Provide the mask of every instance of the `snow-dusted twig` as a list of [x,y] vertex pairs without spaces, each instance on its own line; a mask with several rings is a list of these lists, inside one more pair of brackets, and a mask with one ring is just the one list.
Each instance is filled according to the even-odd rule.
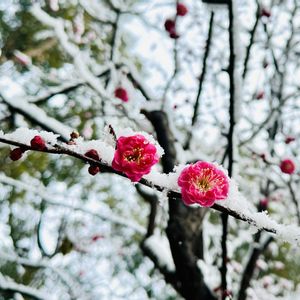
[[[72,277],[67,273],[63,270],[51,264],[50,261],[45,259],[37,261],[34,261],[27,258],[20,257],[15,254],[10,254],[6,252],[2,251],[1,250],[0,255],[1,259],[25,266],[27,266],[33,268],[43,268],[51,270],[54,273],[59,277],[61,281],[68,289],[73,300],[74,299],[78,299],[79,296],[83,296],[83,297],[87,298],[87,295],[85,295],[80,287],[76,281],[74,281]],[[50,298],[46,298],[47,300]]]
[[39,300],[56,300],[57,298],[46,293],[25,285],[19,284],[7,279],[0,273],[0,290],[13,293],[19,293],[32,299]]
[[[292,243],[300,243],[300,228],[294,225],[286,225],[280,224],[269,218],[266,212],[253,212],[250,207],[248,201],[244,198],[242,194],[238,192],[233,180],[231,180],[232,190],[232,196],[225,201],[220,201],[212,206],[211,209],[228,214],[236,219],[244,221],[260,230],[264,230],[271,233],[276,234],[279,238]],[[139,183],[158,190],[168,192],[169,197],[175,201],[181,200],[181,195],[178,189],[177,182],[178,173],[163,174],[155,171],[152,171],[149,175],[145,176],[148,179],[142,178]],[[57,154],[65,154],[79,159],[85,162],[94,164],[99,166],[103,172],[107,172],[117,174],[122,177],[126,177],[126,175],[120,172],[115,171],[111,166],[109,162],[94,160],[83,155],[78,147],[76,151],[66,144],[58,143],[51,145],[42,152]],[[35,150],[25,142],[21,143],[14,139],[12,134],[8,135],[0,134],[0,142],[22,148],[25,150]],[[100,147],[104,147],[105,143],[101,141],[98,146]],[[108,148],[103,148],[103,154],[107,149]]]
[[[44,92],[40,95],[32,97],[27,97],[27,101],[30,103],[41,103],[56,95],[61,94],[65,94],[70,92],[84,85],[87,82],[84,80],[75,80],[77,81],[70,82],[54,87],[52,87],[48,90]],[[108,74],[108,68],[104,68],[104,70],[97,75],[95,76],[99,77],[102,77]]]
[[60,135],[62,139],[66,141],[69,140],[69,135],[73,130],[69,127],[60,122],[55,119],[48,116],[45,111],[40,108],[34,104],[29,103],[24,99],[15,98],[15,97],[11,98],[5,97],[0,93],[0,97],[3,101],[5,103],[12,109],[32,121],[43,129],[51,131]]
[[196,99],[193,110],[193,115],[191,121],[191,128],[188,134],[185,145],[184,144],[184,149],[188,149],[190,144],[191,139],[192,137],[193,127],[196,123],[199,115],[199,109],[200,99],[203,87],[204,80],[206,75],[207,63],[208,57],[209,55],[212,42],[212,36],[214,24],[214,13],[212,10],[211,14],[209,24],[208,34],[205,48],[205,52],[203,58],[203,64],[201,74],[199,77],[198,88]]
[[[126,219],[111,212],[108,214],[98,211],[97,213],[78,205],[71,204],[67,203],[66,199],[64,197],[60,197],[53,195],[49,194],[41,188],[32,186],[18,180],[10,178],[5,175],[0,173],[0,182],[7,184],[26,191],[32,192],[37,195],[41,197],[48,205],[64,207],[65,208],[76,211],[79,211],[92,216],[99,219],[111,222],[112,223],[134,229],[138,233],[144,235],[146,232],[144,228],[140,225],[130,220]],[[74,199],[71,200],[74,202]]]
[[114,21],[113,20],[111,16],[111,11],[110,11],[103,6],[101,4],[101,7],[97,1],[89,0],[80,0],[79,2],[80,4],[89,15],[102,24],[112,25]]
[[51,16],[41,9],[41,8],[37,3],[31,7],[31,12],[39,21],[47,26],[51,27],[54,31],[60,43],[63,48],[71,57],[79,73],[88,85],[100,95],[104,99],[109,99],[110,95],[105,91],[99,79],[92,73],[88,67],[88,63],[86,60],[86,58],[75,44],[69,41],[69,38],[64,28],[64,21],[61,19],[57,19]]
[[261,254],[266,250],[269,245],[273,240],[273,237],[267,237],[267,238],[260,246],[259,243],[261,233],[257,233],[255,237],[254,244],[254,245],[247,263],[244,271],[243,274],[238,295],[238,300],[245,300],[247,296],[247,288],[249,287],[253,274],[255,270],[256,264]]
[[255,18],[255,21],[253,27],[250,32],[250,38],[249,43],[246,50],[246,53],[243,65],[244,65],[243,73],[242,76],[244,80],[248,71],[248,65],[249,63],[251,50],[254,44],[255,37],[257,29],[261,15],[261,8],[258,2],[259,1],[256,1],[257,7]]

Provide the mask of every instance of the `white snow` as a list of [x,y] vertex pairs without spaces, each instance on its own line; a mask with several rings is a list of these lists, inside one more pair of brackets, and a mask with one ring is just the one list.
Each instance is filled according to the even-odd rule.
[[37,124],[42,124],[49,129],[63,137],[64,139],[68,140],[69,136],[72,131],[72,129],[60,122],[55,119],[48,116],[45,111],[34,104],[27,102],[25,93],[24,92],[20,85],[14,83],[11,79],[7,77],[3,77],[0,82],[1,96],[5,103],[19,111],[25,115],[23,116],[28,116],[37,122]]
[[145,240],[144,245],[154,254],[158,261],[158,263],[161,268],[165,268],[170,272],[171,272],[175,271],[175,267],[171,252],[169,243],[168,239],[164,236],[160,235],[159,233],[155,233],[155,234],[151,236]]
[[110,96],[103,87],[101,82],[91,71],[88,66],[92,64],[90,58],[83,54],[75,44],[70,41],[68,36],[64,28],[64,23],[63,19],[55,18],[52,17],[44,11],[41,8],[38,4],[34,4],[31,9],[31,13],[42,23],[52,28],[60,42],[60,44],[64,49],[72,58],[75,65],[79,73],[86,83],[90,85],[102,98],[109,99]]
[[4,134],[1,130],[0,133],[0,137],[13,141],[25,144],[29,146],[32,138],[37,135],[41,136],[47,144],[52,145],[58,144],[57,143],[57,139],[60,135],[49,132],[45,131],[39,131],[22,127],[17,129],[12,133]]

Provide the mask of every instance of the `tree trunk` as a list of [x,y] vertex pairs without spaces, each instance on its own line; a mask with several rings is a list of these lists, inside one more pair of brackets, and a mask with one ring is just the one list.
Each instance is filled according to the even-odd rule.
[[[215,300],[217,299],[206,285],[201,271],[197,264],[198,260],[203,258],[202,223],[206,210],[202,208],[191,208],[186,206],[181,202],[169,196],[169,219],[166,231],[176,269],[176,285],[183,297],[188,300]],[[171,172],[176,164],[176,153],[174,145],[174,139],[169,128],[167,115],[161,111],[152,111],[150,112],[144,112],[146,116],[152,124],[156,132],[158,142],[163,147],[165,154],[162,159],[163,171],[167,173]]]

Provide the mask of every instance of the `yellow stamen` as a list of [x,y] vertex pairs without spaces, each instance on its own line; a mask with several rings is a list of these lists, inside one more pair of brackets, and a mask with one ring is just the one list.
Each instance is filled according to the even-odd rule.
[[212,185],[209,177],[204,177],[206,176],[199,178],[196,182],[197,187],[203,192],[205,192],[209,190],[214,186]]
[[133,161],[137,161],[139,163],[140,160],[142,155],[142,152],[140,148],[137,148],[133,149],[133,150],[132,154],[129,155],[125,157],[125,159],[131,162]]

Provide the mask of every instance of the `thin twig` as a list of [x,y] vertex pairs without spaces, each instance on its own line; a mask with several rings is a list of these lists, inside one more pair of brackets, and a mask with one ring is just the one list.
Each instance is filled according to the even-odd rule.
[[[25,150],[31,150],[39,152],[49,153],[54,154],[63,154],[74,157],[83,161],[87,163],[92,163],[101,167],[101,172],[113,173],[126,178],[125,174],[114,170],[113,168],[104,162],[95,160],[87,157],[82,154],[76,152],[64,147],[63,145],[57,145],[50,149],[46,149],[41,151],[32,149],[31,147],[25,144],[10,140],[0,137],[0,142],[22,148]],[[276,234],[277,233],[277,229],[273,227],[265,225],[262,226],[258,224],[256,220],[249,215],[236,211],[228,207],[220,205],[215,203],[211,208],[217,211],[228,214],[236,219],[241,220],[251,225],[256,227],[260,230],[264,230],[268,232]],[[159,191],[164,191],[168,190],[169,197],[175,200],[181,199],[181,193],[177,191],[173,190],[169,190],[166,187],[156,184],[143,178],[138,182],[146,186],[157,189]],[[299,241],[299,237],[294,237],[295,241]]]
[[[229,77],[229,90],[230,94],[229,105],[229,131],[227,137],[228,143],[227,147],[228,165],[228,172],[229,176],[232,176],[234,159],[234,128],[236,123],[235,120],[235,71],[235,55],[234,32],[234,21],[233,4],[232,0],[228,1],[229,21],[229,46],[230,50],[228,71]],[[222,299],[226,299],[227,281],[227,260],[228,262],[227,253],[227,246],[228,224],[228,214],[226,213],[221,214],[222,224],[222,239],[221,243],[222,249],[222,265],[220,270],[221,274]]]
[[253,45],[254,45],[254,41],[256,32],[259,22],[261,14],[261,9],[259,4],[257,0],[256,2],[257,4],[256,17],[254,25],[250,33],[250,40],[246,50],[246,53],[244,63],[244,68],[242,76],[244,80],[245,79],[248,69],[248,64],[250,57],[251,50]]
[[186,142],[184,146],[184,149],[188,149],[189,147],[192,135],[193,127],[197,121],[198,117],[198,113],[200,101],[201,94],[204,81],[206,73],[207,65],[208,58],[211,46],[212,41],[212,37],[214,21],[214,12],[212,12],[210,17],[208,33],[206,44],[205,52],[203,58],[203,63],[201,75],[199,77],[198,90],[195,103],[194,106],[192,119],[191,124],[191,128],[189,132],[188,131],[188,136]]

